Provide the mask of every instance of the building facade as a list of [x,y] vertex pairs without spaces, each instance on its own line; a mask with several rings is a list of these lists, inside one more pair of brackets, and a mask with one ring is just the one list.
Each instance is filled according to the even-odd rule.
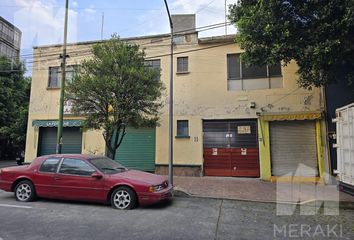
[[19,59],[21,42],[21,36],[22,34],[20,30],[12,24],[5,19],[0,16],[0,55],[3,55],[11,59]]
[[[174,140],[174,170],[176,175],[254,177],[269,181],[287,178],[291,175],[301,179],[316,180],[324,175],[328,168],[328,162],[325,156],[323,136],[323,98],[321,89],[304,90],[297,86],[297,66],[294,61],[284,67],[279,64],[273,66],[253,67],[245,66],[240,57],[242,50],[234,41],[234,35],[199,38],[197,31],[191,31],[189,27],[195,24],[184,20],[179,23],[186,24],[188,31],[182,31],[174,37]],[[168,112],[169,104],[168,100],[170,64],[170,38],[168,34],[125,39],[122,40],[140,45],[145,51],[147,65],[161,69],[160,81],[167,87],[163,95],[166,104],[161,110],[160,125],[153,129],[136,129],[130,128],[117,154],[117,160],[129,167],[166,174],[168,166]],[[31,161],[37,156],[54,152],[59,103],[60,63],[61,45],[34,47],[34,62],[25,161]],[[105,154],[105,144],[101,131],[81,131],[82,117],[72,115],[70,111],[70,103],[66,103],[63,139],[63,151],[69,153]],[[91,55],[90,49],[95,42],[84,42],[68,45],[68,78],[76,65]],[[189,21],[195,21],[195,18],[188,16]]]

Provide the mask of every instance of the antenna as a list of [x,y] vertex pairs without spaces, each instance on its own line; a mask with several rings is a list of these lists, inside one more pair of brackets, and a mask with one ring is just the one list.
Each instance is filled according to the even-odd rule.
[[102,19],[101,32],[101,40],[103,40],[103,36],[104,22],[104,12],[102,12]]
[[225,6],[224,4],[225,8],[225,35],[227,35],[227,0],[225,0]]

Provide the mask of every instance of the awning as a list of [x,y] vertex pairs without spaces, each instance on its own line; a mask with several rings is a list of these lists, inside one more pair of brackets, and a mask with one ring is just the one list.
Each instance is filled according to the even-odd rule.
[[312,120],[321,119],[322,117],[322,112],[301,112],[303,113],[279,114],[265,114],[260,116],[260,118],[264,121],[280,121],[299,120]]
[[[57,127],[58,125],[58,120],[33,120],[32,122],[32,126],[41,127]],[[83,121],[85,120],[63,120],[63,127],[79,127],[83,125]]]

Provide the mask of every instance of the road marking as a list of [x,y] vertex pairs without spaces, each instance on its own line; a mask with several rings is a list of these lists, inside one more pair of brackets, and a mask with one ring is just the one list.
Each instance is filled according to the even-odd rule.
[[14,205],[4,204],[0,204],[0,207],[4,207],[15,208],[19,208],[30,209],[33,207],[28,206]]

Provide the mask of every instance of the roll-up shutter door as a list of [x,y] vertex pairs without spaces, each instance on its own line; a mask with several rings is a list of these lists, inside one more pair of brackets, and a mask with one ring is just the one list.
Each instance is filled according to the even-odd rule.
[[141,128],[137,129],[133,128],[128,128],[122,142],[120,146],[117,150],[115,160],[127,167],[130,168],[147,171],[155,171],[155,166],[156,132],[155,128]]
[[314,177],[318,175],[317,155],[315,121],[275,121],[270,123],[270,134],[271,152],[272,174],[274,176],[279,176],[290,175],[297,176]]
[[[79,127],[67,127],[63,129],[63,137],[62,154],[81,154],[82,148],[82,133]],[[40,127],[39,134],[39,141],[38,156],[48,155],[57,153],[56,152],[57,127]]]

